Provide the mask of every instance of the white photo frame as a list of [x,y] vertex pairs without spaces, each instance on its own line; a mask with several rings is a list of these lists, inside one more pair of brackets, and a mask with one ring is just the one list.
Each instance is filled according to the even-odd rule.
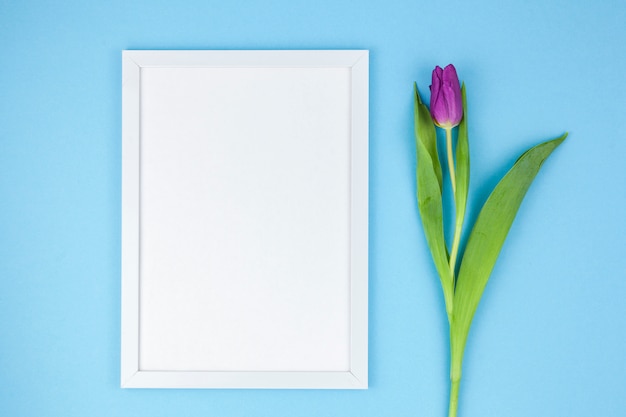
[[368,381],[368,50],[334,50],[330,51],[123,51],[122,196],[121,386],[125,388],[291,388],[366,389]]

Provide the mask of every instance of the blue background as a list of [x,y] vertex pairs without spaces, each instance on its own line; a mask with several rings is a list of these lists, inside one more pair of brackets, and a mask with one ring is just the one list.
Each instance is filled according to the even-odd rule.
[[[470,218],[522,150],[568,130],[571,135],[546,163],[529,192],[503,250],[474,321],[465,359],[460,416],[626,416],[626,214],[626,81],[626,4],[622,1],[433,1],[259,0],[245,1],[156,0],[92,1],[0,0],[0,416],[445,416],[447,411],[448,337],[442,296],[417,215],[415,198],[412,84],[416,80],[427,100],[432,67],[453,62],[468,88],[471,157]],[[121,56],[122,49],[370,49],[370,389],[365,391],[215,390],[123,390],[119,388],[120,300]]]

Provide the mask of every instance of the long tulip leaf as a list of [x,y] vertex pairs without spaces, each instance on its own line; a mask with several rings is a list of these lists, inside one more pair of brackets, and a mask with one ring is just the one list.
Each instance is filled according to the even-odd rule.
[[462,360],[463,352],[473,317],[509,230],[526,193],[542,165],[552,152],[557,147],[565,140],[567,133],[559,138],[542,143],[526,151],[497,185],[485,203],[478,217],[468,240],[458,275],[454,299],[454,308],[451,332],[453,347],[453,362]]
[[466,207],[468,193],[470,164],[469,153],[467,118],[467,107],[465,86],[463,83],[462,90],[462,98],[463,102],[464,116],[459,125],[456,152],[456,191],[455,200],[457,213],[456,218],[464,218]]
[[415,132],[417,140],[422,142],[424,145],[432,162],[434,173],[435,173],[440,190],[442,189],[443,180],[442,179],[442,170],[437,149],[436,132],[431,115],[427,107],[422,102],[417,88],[417,84],[414,82]]
[[456,258],[465,216],[469,185],[470,169],[469,146],[468,140],[466,91],[464,83],[461,89],[464,116],[459,124],[456,151],[456,174],[455,211],[456,209],[455,222],[455,232],[451,257],[451,263],[453,270],[456,263]]
[[442,178],[436,143],[436,132],[429,111],[423,103],[415,85],[415,121],[417,164],[417,194],[418,206],[426,239],[436,268],[442,284],[449,320],[451,320],[454,285],[448,264],[448,253],[444,236],[443,223]]

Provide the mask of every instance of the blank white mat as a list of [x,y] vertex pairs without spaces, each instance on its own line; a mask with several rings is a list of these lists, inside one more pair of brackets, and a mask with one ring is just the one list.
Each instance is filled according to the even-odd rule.
[[139,370],[144,371],[347,371],[350,367],[350,148],[351,76],[349,68],[164,68],[141,68],[140,99],[140,229]]

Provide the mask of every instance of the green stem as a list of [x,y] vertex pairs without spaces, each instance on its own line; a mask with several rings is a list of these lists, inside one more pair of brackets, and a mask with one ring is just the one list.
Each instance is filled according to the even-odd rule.
[[448,417],[456,417],[458,408],[458,398],[460,382],[460,378],[456,380],[451,380],[450,396],[449,411]]
[[446,135],[447,155],[448,165],[453,194],[456,195],[456,178],[454,162],[453,154],[452,149],[452,128],[445,128]]
[[455,280],[455,274],[456,262],[458,255],[461,233],[464,217],[462,213],[461,214],[456,206],[456,179],[455,166],[452,148],[452,128],[446,128],[447,158],[453,195],[453,200],[455,212],[455,227],[453,241],[449,259],[449,266],[451,274],[453,278],[453,283]]
[[466,339],[467,335],[459,334],[455,325],[456,321],[451,325],[450,340],[450,379],[451,383],[450,388],[449,417],[457,417],[459,390],[462,372],[462,366]]
[[451,277],[451,281],[449,285],[443,289],[446,312],[448,318],[448,322],[450,326],[452,325],[453,311],[454,289],[454,276],[452,273]]
[[459,246],[460,242],[461,232],[464,220],[463,216],[458,214],[460,214],[457,209],[454,235],[452,247],[449,260],[449,266],[451,274],[454,280],[455,274],[456,262],[458,255]]

